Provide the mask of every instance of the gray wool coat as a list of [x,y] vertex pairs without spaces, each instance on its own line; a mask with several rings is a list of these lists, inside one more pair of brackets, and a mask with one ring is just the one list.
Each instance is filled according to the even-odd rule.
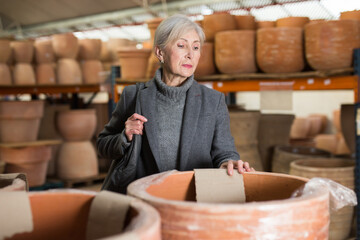
[[[183,171],[192,170],[196,168],[218,168],[223,161],[231,159],[239,161],[240,157],[236,151],[233,138],[230,133],[229,118],[228,110],[225,101],[224,95],[217,91],[208,88],[194,81],[188,91],[184,108],[184,113],[180,141],[180,158],[179,171]],[[121,98],[116,107],[108,124],[105,125],[104,129],[99,135],[97,141],[97,147],[98,153],[102,158],[113,159],[121,158],[126,150],[126,139],[122,133],[124,129],[126,120],[134,113],[136,98],[136,86],[132,85],[124,88]],[[156,114],[156,93],[157,89],[154,78],[145,84],[145,88],[140,91],[140,100],[142,115],[149,119],[144,125],[144,129],[142,137],[142,147],[140,157],[137,162],[136,179],[159,172],[159,163],[158,141],[157,134],[155,130],[154,114]]]

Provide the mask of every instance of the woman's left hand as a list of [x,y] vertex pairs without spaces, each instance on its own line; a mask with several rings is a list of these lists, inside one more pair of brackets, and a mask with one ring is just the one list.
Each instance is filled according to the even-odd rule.
[[254,168],[250,167],[249,163],[241,160],[230,160],[221,164],[220,168],[227,169],[228,174],[231,176],[233,175],[233,170],[236,169],[237,169],[240,174],[241,174],[245,172],[254,172],[255,170]]

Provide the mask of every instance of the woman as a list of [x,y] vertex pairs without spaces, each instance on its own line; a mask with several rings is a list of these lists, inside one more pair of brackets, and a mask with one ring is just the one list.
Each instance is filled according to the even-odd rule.
[[110,121],[99,135],[97,142],[98,152],[102,157],[113,159],[122,157],[131,143],[134,134],[142,134],[142,142],[141,155],[136,168],[136,179],[152,174],[174,169],[182,171],[191,170],[198,168],[227,168],[228,174],[233,175],[233,169],[237,169],[240,173],[254,171],[247,162],[241,161],[239,155],[236,151],[233,139],[230,133],[229,120],[229,115],[223,94],[198,84],[194,79],[193,75],[199,61],[201,47],[204,41],[204,33],[198,25],[182,15],[175,15],[164,20],[156,30],[154,42],[154,51],[162,65],[157,71],[154,78],[145,84],[145,88],[139,91],[142,115],[135,114],[128,109],[135,109],[131,105],[135,103],[136,89],[135,85],[126,87]]

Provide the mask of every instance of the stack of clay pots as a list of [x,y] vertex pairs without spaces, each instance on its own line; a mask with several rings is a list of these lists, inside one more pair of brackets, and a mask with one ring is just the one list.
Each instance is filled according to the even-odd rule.
[[23,41],[12,41],[11,43],[11,47],[13,52],[13,56],[15,61],[15,65],[13,71],[14,84],[17,85],[36,85],[35,74],[32,64],[34,53],[34,51],[33,42],[29,40],[25,40]]
[[59,132],[65,142],[62,145],[60,149],[56,166],[57,176],[61,179],[81,179],[91,177],[98,175],[98,164],[96,151],[91,141],[95,131],[96,125],[96,114],[94,109],[81,109],[77,110],[58,111],[56,118],[56,125]]
[[100,83],[104,81],[103,71],[103,67],[100,59],[101,53],[102,43],[100,39],[80,39],[79,42],[79,57],[81,62],[81,66],[83,79],[83,84],[96,84]]
[[36,39],[34,43],[36,65],[36,78],[37,84],[42,85],[52,85],[56,84],[55,67],[56,69],[56,60],[52,45],[52,42],[50,38],[45,38],[43,39]]
[[121,69],[121,78],[127,80],[136,81],[140,79],[144,79],[146,76],[150,54],[151,54],[152,50],[148,49],[138,49],[135,47],[130,47],[126,48],[123,48],[118,50],[118,52],[117,52]]
[[57,58],[57,69],[56,73],[57,79],[59,85],[75,85],[82,84],[82,75],[81,71],[80,66],[76,59],[78,54],[79,46],[78,39],[71,33],[67,33],[63,34],[58,34],[52,35],[52,44],[54,52]]
[[215,67],[214,54],[214,43],[210,42],[205,42],[201,48],[201,55],[196,69],[194,74],[195,78],[214,74],[216,71]]
[[0,86],[9,85],[13,84],[12,83],[12,79],[10,69],[8,65],[7,64],[11,56],[11,51],[10,40],[4,39],[0,39]]

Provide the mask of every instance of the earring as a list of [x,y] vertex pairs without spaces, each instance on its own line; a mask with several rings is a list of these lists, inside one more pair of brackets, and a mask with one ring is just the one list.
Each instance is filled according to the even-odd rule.
[[163,64],[165,62],[162,60],[160,60],[160,63]]

